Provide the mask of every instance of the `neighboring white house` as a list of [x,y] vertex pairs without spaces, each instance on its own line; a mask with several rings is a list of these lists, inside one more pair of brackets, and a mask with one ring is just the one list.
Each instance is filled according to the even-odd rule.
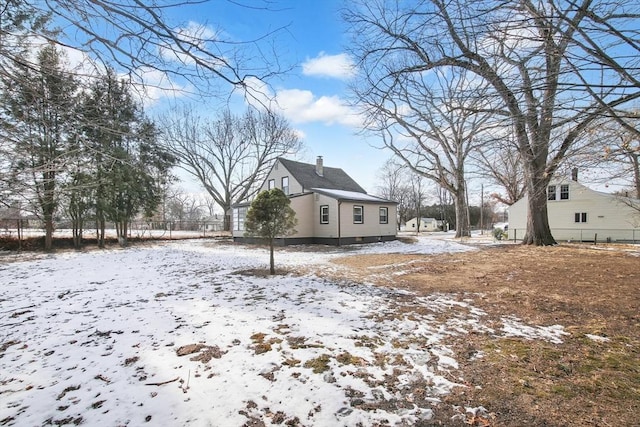
[[224,220],[222,215],[213,215],[202,220],[201,230],[207,232],[215,232],[224,230]]
[[[592,190],[573,180],[562,179],[552,181],[547,189],[547,208],[550,228],[555,239],[561,241],[640,241],[640,212],[628,205],[632,203],[638,204],[638,199],[631,199]],[[509,222],[508,234],[510,239],[522,239],[526,232],[527,210],[528,201],[526,196],[508,208]]]
[[[418,223],[418,218],[415,217],[406,222],[405,231],[411,231],[428,232],[439,231],[441,230],[442,222],[441,220],[437,220],[434,218],[420,218]],[[419,229],[417,228],[419,224]]]
[[[318,157],[315,165],[278,158],[259,191],[275,188],[281,188],[289,197],[298,222],[295,235],[279,239],[277,243],[282,245],[315,243],[339,245],[394,240],[396,235],[397,202],[370,195],[340,168],[324,167],[322,157]],[[250,242],[255,239],[244,236],[244,222],[250,201],[232,206],[232,232],[234,240]]]

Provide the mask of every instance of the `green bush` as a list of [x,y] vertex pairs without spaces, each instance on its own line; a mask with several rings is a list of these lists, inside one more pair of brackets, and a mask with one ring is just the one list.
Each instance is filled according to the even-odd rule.
[[505,232],[502,228],[496,227],[498,228],[494,228],[492,232],[495,239],[498,240],[506,240],[508,239],[508,235],[506,231]]

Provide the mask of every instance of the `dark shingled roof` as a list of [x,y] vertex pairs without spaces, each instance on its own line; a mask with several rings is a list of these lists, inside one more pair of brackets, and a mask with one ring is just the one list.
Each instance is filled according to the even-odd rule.
[[302,186],[306,192],[313,188],[322,188],[366,193],[366,191],[360,186],[348,175],[341,168],[323,167],[323,176],[319,176],[316,172],[316,165],[304,163],[289,160],[282,158],[278,158],[281,163],[293,176]]

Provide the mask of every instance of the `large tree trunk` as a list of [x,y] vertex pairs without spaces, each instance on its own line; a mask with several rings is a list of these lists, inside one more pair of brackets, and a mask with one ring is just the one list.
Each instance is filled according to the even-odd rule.
[[222,207],[223,211],[223,231],[231,231],[232,223],[232,212],[233,210],[231,206],[231,203],[230,198],[228,203],[224,203]]
[[82,233],[82,226],[80,225],[80,221],[76,219],[72,219],[72,234],[74,246],[75,249],[80,249],[81,245]]
[[548,179],[532,179],[528,191],[528,203],[527,226],[527,231],[523,240],[523,244],[540,246],[553,245],[557,244],[552,235],[549,225],[547,207],[547,191]]
[[456,238],[466,237],[470,237],[470,222],[468,213],[466,193],[463,186],[463,189],[459,191],[455,194],[455,201],[454,201],[456,216]]
[[45,213],[44,217],[45,233],[45,250],[48,251],[52,250],[53,235],[54,227],[53,222],[53,218],[52,214]]
[[634,181],[636,192],[636,198],[640,199],[640,164],[639,159],[640,155],[635,153],[630,156],[632,156],[632,160],[634,176]]

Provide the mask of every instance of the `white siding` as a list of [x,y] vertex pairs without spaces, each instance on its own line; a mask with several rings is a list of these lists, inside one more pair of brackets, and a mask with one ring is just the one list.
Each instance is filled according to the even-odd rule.
[[[594,191],[576,182],[567,180],[551,183],[559,189],[561,184],[569,184],[569,200],[560,200],[558,195],[557,200],[548,200],[547,207],[550,227],[555,240],[594,240],[596,233],[600,241],[610,238],[614,241],[620,239],[628,239],[632,234],[628,231],[638,226],[638,213],[619,200],[616,196]],[[527,211],[527,196],[509,208],[509,238],[513,239],[515,233],[518,239],[524,237],[526,227]],[[575,221],[575,213],[580,214],[580,222]],[[581,222],[583,213],[586,213],[586,222]],[[640,239],[640,233],[635,237]]]
[[[439,230],[438,225],[438,221],[432,218],[421,218],[420,225],[420,232],[430,232]],[[418,219],[414,217],[408,221],[405,225],[405,231],[417,231]]]
[[526,231],[527,223],[528,205],[528,199],[526,195],[524,198],[519,200],[507,209],[508,213],[508,235],[509,239],[522,239]]
[[236,207],[232,209],[231,223],[232,235],[234,237],[243,237],[245,232],[244,225],[245,217],[249,207],[247,206],[240,207]]

